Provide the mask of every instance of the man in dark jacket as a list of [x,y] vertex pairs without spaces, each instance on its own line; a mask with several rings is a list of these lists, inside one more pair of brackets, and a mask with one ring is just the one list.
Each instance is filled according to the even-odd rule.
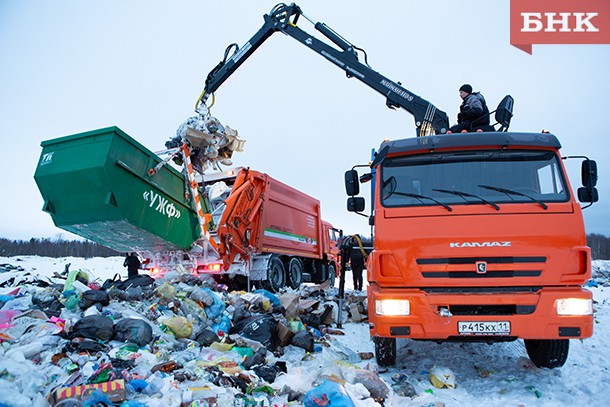
[[138,275],[138,271],[141,265],[141,263],[136,253],[132,252],[133,253],[127,253],[125,260],[123,265],[128,268],[128,278],[130,278],[134,277]]
[[350,256],[350,264],[352,269],[354,289],[358,291],[362,291],[363,281],[364,257],[361,250],[358,248],[352,248]]
[[469,132],[473,132],[485,127],[489,126],[490,122],[489,117],[489,111],[484,98],[481,93],[472,91],[472,86],[468,84],[463,84],[459,90],[460,96],[463,101],[460,107],[460,112],[458,115],[458,123],[450,128],[451,133]]

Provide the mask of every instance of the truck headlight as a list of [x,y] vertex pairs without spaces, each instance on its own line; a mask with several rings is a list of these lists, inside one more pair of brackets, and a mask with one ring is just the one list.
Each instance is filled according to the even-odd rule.
[[396,300],[388,299],[386,300],[376,300],[375,304],[376,308],[376,314],[384,316],[406,316],[410,315],[410,304],[408,300]]
[[592,301],[591,299],[573,298],[565,298],[556,300],[556,308],[558,315],[571,315],[575,316],[586,315],[593,315]]

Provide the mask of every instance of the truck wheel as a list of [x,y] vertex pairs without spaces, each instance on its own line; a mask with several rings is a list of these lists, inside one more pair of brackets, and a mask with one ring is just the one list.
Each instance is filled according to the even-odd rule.
[[396,338],[376,337],[373,338],[375,345],[375,352],[376,360],[378,365],[383,367],[388,366],[393,366],[396,361]]
[[329,265],[327,269],[328,271],[328,276],[327,281],[329,281],[329,287],[333,287],[335,286],[336,274],[336,270],[334,265],[332,264],[330,265]]
[[266,289],[272,292],[278,292],[285,284],[285,271],[284,266],[281,260],[276,257],[272,257],[269,262],[267,272],[267,280],[265,283]]
[[540,368],[555,368],[563,366],[567,360],[569,349],[569,339],[555,339],[553,340],[524,340],[525,346],[529,357],[536,366]]
[[291,258],[288,264],[288,269],[287,276],[289,281],[290,287],[294,289],[298,289],[302,283],[303,279],[303,266],[301,262],[298,258]]

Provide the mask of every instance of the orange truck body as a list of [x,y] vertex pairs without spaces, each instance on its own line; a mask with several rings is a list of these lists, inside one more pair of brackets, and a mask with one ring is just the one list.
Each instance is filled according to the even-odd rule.
[[[389,153],[376,171],[374,187],[374,249],[370,255],[367,268],[370,333],[373,338],[405,338],[435,340],[478,340],[490,342],[520,338],[537,340],[587,338],[593,334],[593,315],[559,315],[556,301],[567,298],[591,300],[591,292],[581,287],[591,275],[590,257],[580,205],[574,198],[559,152],[560,144],[553,135],[513,133],[470,133],[465,135],[433,136],[387,142]],[[539,191],[527,193],[539,201],[484,188],[499,179]],[[387,315],[376,308],[379,300],[408,300],[410,310],[408,315]],[[409,175],[408,186],[418,188],[413,192],[421,198],[399,194],[407,182],[405,173]],[[483,162],[473,171],[462,162]],[[447,191],[470,191],[471,196],[458,196]],[[422,197],[429,196],[447,204],[448,208]],[[505,165],[505,175],[495,165]],[[485,198],[487,203],[472,197]]]
[[[268,270],[274,257],[282,263],[283,270],[273,270],[277,280],[271,284],[271,289],[276,290],[286,285],[297,286],[302,282],[313,282],[320,283],[330,279],[334,282],[337,271],[339,251],[337,246],[338,232],[331,224],[322,220],[320,201],[261,172],[242,167],[233,181],[231,192],[224,201],[225,207],[216,228],[220,259],[223,263],[223,270],[218,270],[218,274],[235,274],[235,265],[246,263],[250,265],[249,275],[254,280],[269,284]],[[206,271],[206,261],[198,267],[201,272]]]

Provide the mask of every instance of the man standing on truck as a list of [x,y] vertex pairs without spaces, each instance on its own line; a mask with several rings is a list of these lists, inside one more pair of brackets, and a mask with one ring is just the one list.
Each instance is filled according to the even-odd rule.
[[458,123],[450,128],[450,132],[454,133],[467,132],[472,132],[490,125],[489,115],[489,111],[484,98],[480,92],[473,92],[472,86],[468,84],[464,84],[459,89],[459,94],[463,101],[460,107],[460,112],[457,117]]

